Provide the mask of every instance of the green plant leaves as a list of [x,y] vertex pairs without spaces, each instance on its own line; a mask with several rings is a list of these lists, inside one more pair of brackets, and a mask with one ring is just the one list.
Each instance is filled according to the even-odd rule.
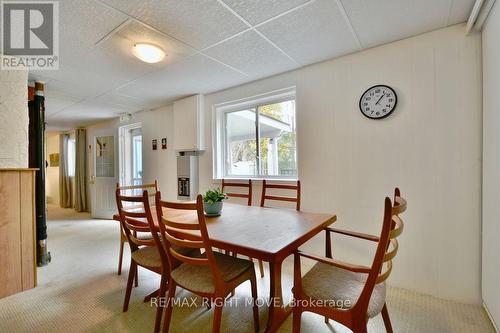
[[217,189],[212,189],[207,191],[205,195],[203,196],[203,200],[205,203],[212,204],[223,201],[223,200],[227,199],[227,195],[226,194],[222,192],[220,188],[215,188]]

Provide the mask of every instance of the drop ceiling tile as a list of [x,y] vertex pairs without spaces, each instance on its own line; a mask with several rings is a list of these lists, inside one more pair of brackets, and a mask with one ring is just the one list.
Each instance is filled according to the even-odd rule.
[[387,43],[446,26],[450,9],[450,0],[380,0],[376,1],[354,0],[341,0],[349,18],[364,48]]
[[69,67],[62,71],[34,71],[30,73],[29,78],[36,81],[45,82],[48,90],[46,94],[48,98],[51,91],[52,91],[76,98],[82,99],[91,98],[103,94],[110,90],[113,86],[117,86],[119,83],[123,84],[127,81],[121,80],[117,80],[111,77],[101,76],[91,72],[77,71]]
[[46,116],[50,116],[54,115],[71,106],[76,104],[76,103],[80,102],[80,100],[72,97],[62,95],[56,96],[52,94],[50,94],[50,99],[48,96],[45,100],[45,112]]
[[92,45],[121,23],[127,19],[127,16],[100,3],[94,0],[65,0],[59,2],[60,39],[65,40],[76,40],[87,45]]
[[58,86],[70,96],[85,98],[100,94],[116,86],[122,85],[134,78],[152,70],[152,67],[135,67],[128,64],[114,54],[110,54],[103,50],[94,47],[95,43],[101,39],[118,26],[127,20],[128,16],[93,0],[67,0],[59,2],[60,13],[59,17],[60,27],[59,31],[60,39],[59,57],[60,63],[59,70],[53,71],[31,71],[30,74],[48,81],[53,81],[49,85]]
[[258,34],[252,30],[244,33],[204,51],[208,55],[233,67],[245,73],[255,79],[287,71],[299,67],[295,63]]
[[154,0],[145,1],[127,0],[102,0],[107,4],[124,12],[152,26],[157,29],[182,41],[196,48],[201,49],[220,41],[246,29],[246,25],[222,5],[215,0],[190,0],[176,1]]
[[[107,34],[127,19],[126,15],[93,0],[65,0],[59,2],[59,47],[61,54],[60,62],[67,60],[61,55],[68,50],[72,50],[74,58],[79,58],[80,52],[86,51]],[[85,53],[80,56],[84,57]]]
[[86,126],[90,124],[110,119],[110,116],[95,116],[87,115],[77,112],[73,110],[65,110],[57,114],[57,117],[53,117],[49,116],[46,119],[46,125],[48,129],[68,130],[76,128],[82,126]]
[[71,106],[65,109],[56,115],[54,116],[47,116],[48,122],[53,124],[59,121],[71,120],[78,125],[83,125],[90,122],[112,118],[128,112],[135,112],[130,108],[125,108],[108,103],[93,101],[86,101]]
[[[61,11],[60,16],[60,66],[65,67],[56,72],[64,72],[60,75],[72,75],[74,79],[79,79],[81,75],[74,75],[79,71],[85,75],[92,73],[106,78],[108,83],[114,83],[109,85],[108,90],[114,87],[125,83],[155,69],[155,67],[140,61],[131,55],[131,48],[113,48],[114,37],[118,40],[127,32],[126,28],[122,34],[116,34],[105,42],[96,46],[97,42],[101,40],[116,28],[122,25],[129,20],[128,16],[103,4],[93,0],[66,0],[60,2]],[[140,34],[140,29],[135,29]],[[136,27],[132,23],[131,28]]]
[[264,34],[285,52],[297,61],[303,65],[321,61],[352,52],[358,49],[356,42],[352,34],[335,1],[329,1],[319,0],[258,27],[258,30]]
[[[146,71],[155,68],[160,68],[180,60],[185,57],[194,54],[196,50],[176,40],[158,32],[136,21],[131,20],[112,36],[108,39],[99,44],[99,48],[104,49],[107,53],[115,56],[120,55],[137,66],[140,65],[147,67]],[[158,63],[154,64],[148,64],[143,62],[134,56],[132,52],[134,45],[141,42],[155,45],[161,48],[165,51],[166,57]]]
[[453,1],[448,22],[448,25],[451,25],[464,22],[468,20],[474,4],[475,0],[451,0]]
[[87,50],[78,52],[78,54],[74,54],[75,49],[68,49],[61,52],[61,64],[69,66],[73,68],[77,71],[113,78],[117,80],[116,84],[122,84],[128,81],[136,78],[154,70],[155,66],[138,60],[130,55],[129,52],[114,52],[114,50],[109,50],[104,47],[95,47]]
[[96,102],[100,102],[118,106],[122,106],[128,109],[133,109],[136,111],[147,109],[150,103],[145,99],[119,94],[114,92],[112,93],[108,93],[98,97],[94,99]]
[[251,24],[255,25],[298,6],[311,0],[275,0],[271,1],[267,0],[255,0],[251,1],[245,0],[221,0],[223,1],[242,17]]
[[198,93],[207,93],[240,84],[249,78],[211,59],[200,54],[197,54],[182,61],[174,64],[162,70],[151,73],[123,87],[117,89],[117,93],[133,97],[146,99],[159,106],[164,105],[176,99],[181,97]]

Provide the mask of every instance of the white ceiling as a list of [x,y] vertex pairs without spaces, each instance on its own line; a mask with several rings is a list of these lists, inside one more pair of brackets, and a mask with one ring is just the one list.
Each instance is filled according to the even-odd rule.
[[[198,93],[209,93],[378,45],[466,21],[475,0],[222,0],[60,0],[60,69],[56,71],[30,71],[30,79],[46,82],[46,110],[49,129],[68,129],[125,114],[169,104],[177,98]],[[157,64],[145,64],[131,55],[131,48],[135,42],[150,42],[160,46],[168,52],[165,60]]]

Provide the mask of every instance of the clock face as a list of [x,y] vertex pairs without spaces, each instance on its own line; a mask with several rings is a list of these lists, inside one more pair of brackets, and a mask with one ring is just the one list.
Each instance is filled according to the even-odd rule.
[[390,115],[395,108],[397,103],[397,96],[394,90],[388,86],[382,85],[377,85],[372,87],[365,91],[361,98],[359,103],[360,111],[367,117],[373,119],[381,119],[386,117]]

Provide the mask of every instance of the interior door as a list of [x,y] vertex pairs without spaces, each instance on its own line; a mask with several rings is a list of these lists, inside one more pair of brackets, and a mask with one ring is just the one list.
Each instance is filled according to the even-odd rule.
[[100,133],[93,138],[92,152],[93,156],[93,162],[91,178],[91,191],[92,217],[97,218],[111,219],[113,215],[117,213],[115,194],[117,179],[116,160],[117,162],[116,153],[117,148],[116,136],[114,132]]

